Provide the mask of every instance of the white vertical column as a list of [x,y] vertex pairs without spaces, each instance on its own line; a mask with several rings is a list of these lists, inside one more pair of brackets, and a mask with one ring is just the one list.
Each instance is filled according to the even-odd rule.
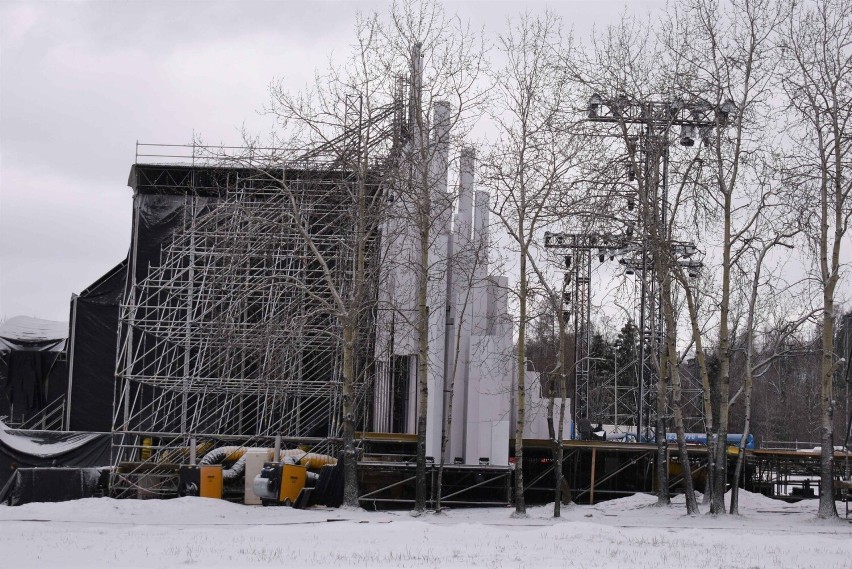
[[483,394],[483,401],[480,406],[486,410],[481,411],[482,419],[490,426],[489,455],[493,465],[508,465],[508,443],[511,430],[511,402],[513,379],[513,361],[512,323],[508,311],[508,277],[492,277],[490,281],[492,305],[490,310],[492,350],[488,367],[489,373],[487,380],[480,387]]
[[429,260],[427,293],[429,314],[428,333],[429,346],[428,353],[428,394],[426,446],[426,454],[438,460],[441,446],[441,434],[443,422],[445,374],[446,366],[446,333],[447,277],[451,208],[452,202],[447,190],[447,171],[448,167],[450,106],[448,102],[437,102],[434,107],[432,137],[429,149],[429,178],[431,207],[429,239]]
[[480,448],[482,426],[480,414],[481,392],[481,382],[484,371],[483,367],[487,362],[490,350],[488,334],[488,298],[487,257],[488,193],[476,190],[474,204],[472,248],[478,256],[474,272],[473,289],[471,293],[470,320],[471,333],[470,340],[468,379],[466,389],[465,447],[464,452],[465,464],[477,464],[480,457],[489,456],[488,449]]
[[457,337],[458,346],[455,340],[449,344],[454,348],[448,355],[448,378],[453,376],[453,400],[452,427],[450,432],[447,459],[452,460],[457,457],[464,457],[464,445],[467,404],[466,400],[470,361],[470,343],[474,276],[477,254],[472,245],[473,213],[473,189],[475,166],[475,154],[472,148],[467,147],[461,150],[459,173],[459,190],[458,209],[454,229],[454,248],[452,262],[452,290],[449,301],[453,304],[454,327],[446,329]]

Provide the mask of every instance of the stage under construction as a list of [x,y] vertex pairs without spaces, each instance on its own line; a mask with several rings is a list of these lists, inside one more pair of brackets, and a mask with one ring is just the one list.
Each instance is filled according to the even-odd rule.
[[[128,182],[134,193],[132,234],[119,317],[113,405],[111,493],[116,496],[173,496],[178,488],[175,465],[190,464],[216,448],[271,449],[279,439],[287,448],[338,456],[346,423],[357,429],[415,433],[419,394],[418,270],[427,274],[428,325],[426,453],[457,463],[507,468],[512,384],[512,323],[508,315],[506,279],[487,272],[488,195],[474,190],[475,157],[471,149],[460,149],[458,187],[448,184],[450,104],[433,101],[427,130],[417,130],[410,112],[420,96],[419,88],[401,81],[397,92],[385,106],[368,112],[358,104],[329,138],[295,149],[139,144]],[[422,192],[429,192],[424,234],[415,228]],[[454,424],[445,444],[443,427],[452,408]],[[427,262],[414,263],[428,247]]]

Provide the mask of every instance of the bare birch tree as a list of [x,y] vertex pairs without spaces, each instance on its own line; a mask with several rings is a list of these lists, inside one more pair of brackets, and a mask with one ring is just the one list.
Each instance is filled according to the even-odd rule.
[[[777,274],[773,274],[768,259],[779,247],[789,248],[798,231],[789,225],[784,224],[784,215],[781,219],[781,227],[773,232],[771,222],[762,225],[761,234],[747,245],[750,249],[748,255],[743,255],[737,268],[740,273],[745,304],[743,339],[744,345],[743,385],[731,399],[731,404],[742,394],[744,401],[744,416],[741,436],[737,448],[737,459],[734,470],[729,512],[738,515],[739,480],[744,466],[746,444],[752,431],[752,401],[755,379],[761,377],[776,359],[787,355],[790,336],[799,330],[801,326],[814,315],[808,311],[796,318],[788,312],[778,321],[772,323],[770,334],[760,334],[761,324],[767,322],[777,298],[790,288]],[[763,349],[758,350],[758,340],[763,339]]]
[[[518,277],[516,296],[518,305],[517,374],[515,389],[516,422],[514,434],[515,450],[515,515],[526,515],[523,472],[523,435],[525,422],[526,364],[525,346],[529,319],[528,304],[532,280],[538,279],[540,286],[546,286],[545,270],[537,264],[535,241],[541,238],[543,229],[554,221],[553,206],[559,193],[569,189],[566,177],[574,163],[577,152],[572,146],[567,112],[571,107],[567,77],[559,64],[564,55],[562,27],[559,19],[550,12],[539,17],[523,14],[497,39],[498,50],[507,63],[494,74],[495,95],[492,118],[497,128],[497,138],[484,165],[484,181],[493,191],[495,201],[492,209],[502,230],[507,233],[516,249]],[[548,290],[548,298],[559,298],[561,312],[561,291]],[[553,466],[561,472],[561,464]]]
[[[342,330],[342,417],[345,464],[345,504],[357,506],[355,429],[359,419],[353,392],[356,370],[356,348],[364,339],[359,334],[366,310],[375,299],[376,259],[368,259],[368,249],[382,226],[382,248],[401,236],[387,234],[386,218],[403,216],[406,221],[394,227],[413,226],[419,255],[408,269],[416,273],[417,312],[412,324],[418,333],[419,388],[417,426],[418,442],[416,511],[423,511],[426,502],[425,447],[428,388],[430,314],[427,301],[434,292],[429,282],[431,273],[443,271],[448,260],[435,250],[437,225],[448,218],[453,199],[449,194],[435,195],[435,188],[446,185],[450,130],[463,130],[482,92],[475,87],[483,60],[481,38],[457,18],[446,15],[440,5],[432,2],[396,2],[386,14],[358,15],[354,51],[347,63],[317,74],[312,86],[294,94],[273,83],[270,111],[281,125],[270,146],[287,148],[286,156],[274,151],[263,153],[257,144],[252,144],[251,163],[276,164],[292,159],[334,158],[344,172],[350,172],[358,182],[352,198],[352,223],[355,236],[352,281],[343,288],[331,278],[333,272],[326,254],[315,246],[310,238],[308,214],[295,209],[302,235],[326,278],[335,314]],[[388,203],[407,204],[395,209]],[[381,263],[392,262],[388,256]]]
[[[267,112],[275,118],[279,128],[269,145],[261,145],[249,138],[249,153],[239,158],[240,163],[272,176],[279,172],[283,179],[275,180],[289,201],[296,226],[321,273],[327,289],[327,307],[339,324],[341,348],[341,417],[344,464],[344,506],[358,507],[356,427],[364,418],[358,412],[355,389],[357,378],[366,371],[358,360],[365,338],[361,331],[375,299],[375,267],[382,255],[375,249],[378,228],[386,213],[386,187],[381,179],[395,179],[395,174],[385,170],[396,167],[392,155],[399,152],[399,134],[394,128],[402,109],[395,81],[378,64],[380,22],[378,16],[358,14],[355,26],[355,42],[347,65],[331,65],[323,72],[317,72],[313,83],[300,92],[290,92],[279,81],[272,84]],[[348,217],[352,238],[345,246],[350,248],[352,267],[336,267],[336,252],[323,249],[314,240],[312,212],[305,211],[286,178],[288,163],[310,163],[314,160],[327,161],[347,178],[340,183],[351,206]],[[341,281],[338,275],[342,268],[351,278]]]
[[797,203],[806,208],[803,217],[806,237],[814,259],[814,272],[820,285],[822,314],[820,378],[821,446],[821,468],[819,518],[836,518],[837,514],[834,498],[834,436],[833,419],[834,407],[833,378],[842,360],[835,350],[836,293],[842,270],[841,254],[852,214],[852,103],[852,14],[847,3],[840,0],[816,0],[812,2],[790,2],[791,12],[781,43],[784,64],[783,85],[793,120],[785,177],[795,193]]
[[725,514],[724,496],[727,478],[727,460],[726,445],[729,416],[731,348],[732,272],[743,243],[752,237],[755,227],[755,212],[743,204],[761,203],[760,197],[751,194],[744,166],[752,154],[761,150],[768,140],[765,134],[767,112],[775,61],[773,48],[782,13],[772,0],[747,1],[735,0],[721,4],[713,0],[687,0],[674,6],[665,38],[674,65],[670,71],[674,93],[695,105],[699,111],[702,104],[715,115],[714,127],[694,134],[696,143],[704,142],[708,151],[701,155],[703,168],[699,199],[705,212],[719,220],[719,236],[711,238],[718,244],[718,317],[718,342],[720,370],[718,383],[711,385],[705,368],[701,371],[703,384],[719,395],[715,399],[707,392],[704,399],[719,402],[715,415],[719,418],[711,445],[711,513]]
[[389,70],[403,60],[410,71],[411,80],[407,122],[408,140],[403,151],[403,160],[408,170],[399,181],[398,190],[403,199],[406,218],[411,225],[416,244],[410,269],[415,275],[416,314],[414,318],[417,340],[417,451],[415,512],[423,512],[427,506],[426,455],[429,401],[429,366],[443,366],[444,362],[430,361],[430,331],[441,325],[434,320],[444,318],[438,311],[430,311],[430,302],[443,294],[436,275],[446,274],[448,263],[445,245],[453,201],[453,194],[437,190],[446,186],[450,137],[464,135],[484,99],[479,79],[485,62],[481,35],[458,17],[446,14],[439,3],[431,1],[394,2],[387,25],[382,30],[382,59]]

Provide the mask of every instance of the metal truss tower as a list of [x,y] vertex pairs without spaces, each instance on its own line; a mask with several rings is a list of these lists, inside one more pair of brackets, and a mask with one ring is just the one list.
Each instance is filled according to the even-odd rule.
[[[672,277],[658,274],[655,256],[664,256],[670,266],[677,266],[690,276],[696,276],[702,265],[699,251],[693,242],[673,240],[668,199],[669,151],[672,126],[680,127],[679,144],[689,146],[708,141],[735,110],[732,101],[715,107],[704,101],[640,101],[621,96],[607,100],[596,94],[590,98],[587,121],[606,124],[611,132],[605,134],[624,140],[627,152],[621,160],[627,181],[639,184],[635,191],[615,191],[625,196],[630,219],[622,220],[628,229],[624,234],[600,232],[574,233],[545,233],[545,248],[565,250],[574,264],[565,268],[566,291],[563,296],[566,306],[575,317],[575,370],[574,417],[591,419],[614,425],[629,425],[621,417],[631,415],[638,439],[650,437],[652,425],[657,424],[655,386],[665,334],[662,312],[659,279]],[[638,281],[639,369],[637,381],[620,382],[617,371],[606,379],[590,373],[590,284],[591,276],[590,259],[595,252],[601,258],[618,258],[627,275],[634,275]],[[685,423],[699,428],[703,419],[703,409],[700,403],[701,389],[686,386],[683,391]]]

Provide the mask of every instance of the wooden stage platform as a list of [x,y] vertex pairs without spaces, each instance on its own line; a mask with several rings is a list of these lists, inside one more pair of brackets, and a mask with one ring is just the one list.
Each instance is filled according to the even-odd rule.
[[[655,465],[657,449],[655,444],[570,440],[563,443],[563,498],[586,504],[641,492],[656,492]],[[414,500],[415,446],[416,436],[359,432],[364,450],[364,459],[358,463],[362,506],[375,509],[411,507]],[[818,497],[818,489],[812,494],[814,485],[805,481],[819,475],[819,453],[781,450],[746,450],[742,477],[738,482],[744,489],[787,500]],[[511,457],[509,466],[445,464],[441,501],[444,506],[507,505],[512,503],[513,477],[516,466]],[[552,502],[554,498],[554,470],[552,444],[547,440],[524,440],[525,501],[530,505]],[[689,444],[690,470],[683,468],[676,446],[670,443],[668,453],[670,492],[677,493],[683,490],[684,471],[691,472],[697,490],[703,492],[708,461],[706,446]],[[437,504],[437,464],[431,463],[427,465],[429,505]],[[843,479],[845,454],[838,451],[835,455],[836,480]],[[733,446],[729,450],[729,477],[733,475],[737,451]],[[843,485],[838,485],[838,499],[842,499]],[[510,441],[510,457],[514,456],[513,441]]]

